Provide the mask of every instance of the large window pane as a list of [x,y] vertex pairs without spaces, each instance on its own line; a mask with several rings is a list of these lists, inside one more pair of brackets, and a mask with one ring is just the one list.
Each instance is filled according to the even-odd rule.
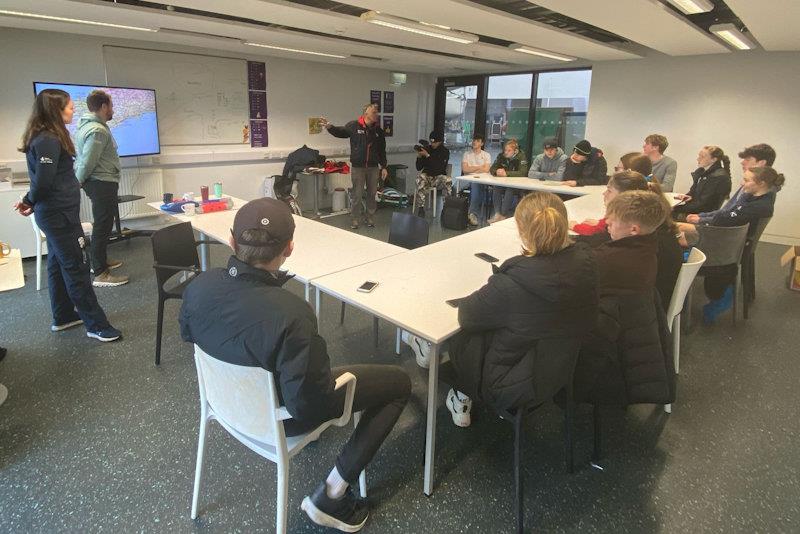
[[579,71],[553,72],[539,74],[537,84],[536,105],[534,127],[533,154],[541,153],[543,140],[548,137],[556,137],[568,155],[574,144],[584,138],[591,80],[591,70],[581,70]]
[[490,152],[493,158],[502,151],[502,146],[505,141],[512,138],[516,139],[523,150],[527,151],[528,141],[527,135],[529,122],[531,94],[533,74],[489,76],[486,112],[486,150]]
[[450,150],[450,162],[453,166],[452,171],[452,176],[461,176],[461,162],[465,151],[469,149],[474,131],[476,111],[477,91],[477,85],[468,85],[466,86],[453,86],[445,88],[445,119],[444,130],[445,144]]

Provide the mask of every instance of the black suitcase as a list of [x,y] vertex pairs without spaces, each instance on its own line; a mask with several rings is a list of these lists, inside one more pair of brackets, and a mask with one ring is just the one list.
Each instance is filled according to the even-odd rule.
[[445,198],[441,216],[441,223],[444,228],[455,230],[465,230],[468,225],[469,198],[451,196]]

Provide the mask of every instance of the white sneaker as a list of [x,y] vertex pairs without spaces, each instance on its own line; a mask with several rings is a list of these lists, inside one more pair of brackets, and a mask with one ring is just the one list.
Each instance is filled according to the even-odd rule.
[[472,402],[470,398],[462,393],[450,389],[447,396],[446,405],[448,409],[451,413],[454,424],[459,427],[469,427],[471,423],[471,410]]
[[416,357],[416,361],[419,366],[423,368],[428,369],[430,365],[430,356],[431,344],[403,330],[401,337],[402,341],[410,346],[414,352]]
[[52,332],[57,332],[61,331],[83,324],[83,320],[79,319],[74,321],[58,325],[54,324],[50,327]]
[[472,213],[468,213],[468,221],[469,225],[474,226],[478,226],[479,224],[478,218],[476,214]]
[[0,384],[0,406],[4,403],[8,396],[8,389],[2,384]]

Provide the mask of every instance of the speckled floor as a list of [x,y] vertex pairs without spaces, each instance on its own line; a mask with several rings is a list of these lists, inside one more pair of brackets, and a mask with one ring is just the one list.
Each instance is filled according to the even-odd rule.
[[[0,365],[0,381],[10,388],[9,400],[0,408],[0,532],[270,532],[275,526],[275,467],[236,442],[216,425],[211,425],[200,519],[188,519],[198,426],[196,377],[190,347],[180,341],[176,320],[179,302],[168,303],[161,368],[153,366],[156,295],[149,240],[140,239],[112,247],[112,256],[126,261],[122,270],[133,277],[129,286],[97,290],[112,323],[124,331],[124,341],[106,345],[87,339],[80,328],[53,335],[48,329],[50,320],[47,290],[37,293],[32,287],[0,294],[0,344],[9,348],[9,355]],[[785,247],[762,244],[758,256],[758,298],[749,321],[734,329],[727,317],[713,328],[700,327],[684,340],[678,402],[671,417],[651,405],[605,413],[605,472],[587,467],[591,444],[589,411],[581,410],[577,419],[576,474],[564,472],[560,410],[548,406],[528,422],[525,450],[526,518],[528,527],[551,532],[797,532],[800,521],[800,420],[797,416],[800,332],[800,294],[787,291],[778,260]],[[440,403],[436,490],[430,499],[421,494],[426,378],[407,350],[399,359],[393,355],[394,329],[383,325],[379,350],[371,347],[371,318],[351,308],[344,327],[338,325],[337,303],[325,300],[321,330],[328,341],[333,364],[364,362],[401,363],[415,380],[412,401],[368,472],[373,513],[364,533],[513,532],[512,427],[479,409],[471,429],[453,427],[446,409]],[[326,475],[349,429],[335,429],[292,461],[289,526],[290,532],[321,532],[299,509],[300,500]],[[385,240],[389,212],[381,211],[377,229],[361,231]],[[225,262],[221,249],[214,249],[213,264]],[[26,261],[25,272],[32,280],[34,264]],[[327,221],[342,226],[349,221],[341,217]],[[301,295],[300,284],[289,283],[289,289]],[[431,239],[444,237],[436,229]]]

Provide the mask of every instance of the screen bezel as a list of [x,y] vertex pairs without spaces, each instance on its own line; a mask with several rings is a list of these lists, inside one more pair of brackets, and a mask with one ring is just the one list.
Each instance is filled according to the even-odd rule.
[[141,153],[119,156],[122,158],[133,158],[142,156],[159,155],[161,154],[161,146],[159,126],[159,119],[157,105],[157,97],[155,89],[143,88],[135,87],[115,86],[91,84],[83,84],[56,82],[39,81],[32,81],[33,86],[34,96],[38,95],[36,88],[37,84],[50,85],[72,86],[79,87],[93,87],[99,89],[107,88],[108,89],[126,89],[146,91],[151,91],[153,94],[155,104],[156,120],[156,131],[159,150],[156,152]]

